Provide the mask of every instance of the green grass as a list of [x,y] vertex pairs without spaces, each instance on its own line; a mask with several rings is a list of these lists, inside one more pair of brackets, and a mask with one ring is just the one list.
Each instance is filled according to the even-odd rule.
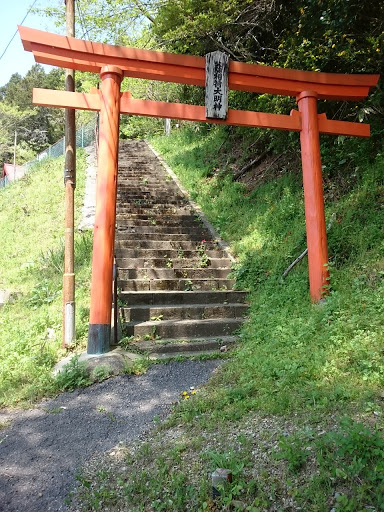
[[[267,510],[299,509],[311,512],[384,510],[384,453],[383,428],[384,342],[383,331],[384,309],[384,212],[383,155],[379,155],[374,166],[361,162],[352,188],[328,182],[325,197],[339,197],[338,201],[326,201],[326,219],[336,216],[328,237],[332,291],[323,304],[310,304],[307,261],[303,260],[281,281],[284,270],[306,247],[303,195],[300,171],[286,173],[249,191],[219,168],[226,157],[225,129],[203,129],[198,133],[188,129],[174,132],[171,136],[154,138],[152,142],[217,229],[230,245],[238,260],[233,271],[239,287],[249,289],[250,318],[241,331],[242,343],[205,388],[191,400],[181,400],[155,437],[139,449],[128,447],[114,468],[101,472],[102,462],[92,471],[86,471],[75,499],[81,510],[100,510],[107,505],[112,510],[128,509],[134,511],[237,510],[257,512]],[[217,467],[227,467],[233,471],[233,483],[223,490],[220,501],[212,503],[209,474]]]
[[[284,173],[250,192],[220,168],[231,148],[225,141],[225,129],[203,129],[199,132],[183,129],[152,141],[232,249],[238,260],[233,270],[239,287],[249,290],[250,316],[241,333],[241,343],[207,385],[189,400],[181,400],[165,423],[156,422],[160,431],[147,442],[124,449],[113,464],[111,456],[89,465],[78,476],[79,488],[73,497],[78,510],[187,511],[239,510],[253,512],[290,507],[311,512],[384,510],[384,459],[383,428],[384,342],[383,331],[384,309],[384,212],[383,155],[379,154],[374,165],[361,162],[349,187],[327,181],[325,197],[339,199],[325,202],[327,223],[333,214],[336,219],[328,234],[332,291],[324,304],[311,305],[308,288],[308,270],[306,258],[281,281],[284,270],[306,247],[301,171]],[[28,179],[37,181],[27,187],[1,192],[1,254],[9,267],[1,285],[22,293],[17,302],[1,310],[1,395],[3,405],[36,398],[55,389],[49,372],[61,341],[61,272],[62,228],[53,229],[40,206],[34,207],[35,216],[42,216],[35,226],[44,226],[47,232],[36,245],[35,238],[25,241],[33,227],[23,226],[34,218],[19,207],[21,198],[30,209],[34,201],[54,201],[49,207],[57,225],[60,213],[61,173],[47,170],[41,176],[33,172]],[[86,332],[90,242],[85,234],[77,239],[80,263],[77,273],[78,293],[78,338],[83,340]],[[211,498],[210,474],[219,465],[233,470],[233,483],[222,490],[222,498],[214,504]],[[87,378],[75,360],[60,386],[70,389]],[[19,225],[23,233],[17,246],[8,249],[6,242]],[[4,208],[16,207],[15,214],[2,217]],[[47,336],[47,326],[54,330],[55,340]],[[13,264],[7,261],[14,254]]]
[[[59,357],[62,337],[62,293],[64,217],[64,190],[62,174],[64,160],[60,158],[55,160],[45,160],[37,166],[23,179],[0,192],[0,256],[2,263],[0,287],[12,290],[16,297],[13,303],[5,305],[0,311],[0,405],[5,406],[31,401],[59,389],[51,376],[52,365]],[[77,292],[76,331],[79,346],[84,340],[87,328],[90,263],[92,248],[91,233],[75,233],[75,251]],[[79,151],[76,196],[76,225],[78,225],[84,190],[85,155]]]
[[374,398],[384,384],[384,365],[381,355],[383,347],[384,251],[384,191],[382,169],[384,158],[380,156],[375,166],[361,171],[360,182],[352,192],[336,203],[327,204],[326,218],[336,213],[336,220],[329,233],[330,270],[332,278],[331,293],[324,305],[312,305],[309,300],[306,260],[300,264],[281,282],[282,271],[306,248],[304,212],[300,174],[285,175],[250,192],[227,176],[209,176],[209,171],[215,164],[215,153],[222,143],[215,130],[196,138],[188,131],[175,133],[172,140],[160,138],[153,141],[156,148],[160,151],[221,234],[229,242],[238,262],[234,269],[239,286],[250,290],[250,318],[243,330],[243,344],[236,356],[236,363],[227,367],[220,377],[221,383],[214,396],[218,416],[238,414],[257,408],[274,413],[286,413],[305,408],[329,410],[336,405]]

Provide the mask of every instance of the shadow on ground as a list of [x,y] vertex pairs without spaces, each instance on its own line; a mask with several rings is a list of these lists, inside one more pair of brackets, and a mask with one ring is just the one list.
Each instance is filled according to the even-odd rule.
[[183,390],[204,383],[219,365],[221,361],[184,361],[152,366],[146,374],[138,377],[123,375],[71,393],[64,393],[55,399],[42,402],[34,410],[0,413],[0,423],[10,419],[10,426],[0,431],[0,512],[55,512],[67,510],[65,500],[76,481],[75,474],[91,455],[107,451],[120,442],[127,442],[139,437],[153,426],[154,418],[166,415]]

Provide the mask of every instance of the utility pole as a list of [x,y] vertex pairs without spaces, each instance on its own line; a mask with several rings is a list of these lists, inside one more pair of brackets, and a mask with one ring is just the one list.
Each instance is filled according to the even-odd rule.
[[[75,285],[74,262],[74,194],[76,183],[76,142],[75,109],[66,109],[65,114],[65,139],[66,149],[64,174],[65,196],[65,248],[64,265],[63,288],[63,346],[68,347],[74,343],[75,339]],[[66,7],[66,35],[69,37],[75,37],[75,0],[64,0]],[[75,92],[75,72],[71,69],[66,69],[65,78],[65,87],[66,91]]]

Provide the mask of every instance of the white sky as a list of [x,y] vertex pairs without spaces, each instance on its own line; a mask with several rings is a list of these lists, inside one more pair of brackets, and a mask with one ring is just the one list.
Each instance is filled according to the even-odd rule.
[[[0,55],[2,54],[12,37],[33,3],[33,0],[0,0]],[[35,63],[32,53],[24,51],[18,32],[8,49],[0,61],[0,86],[5,85],[9,80],[12,74],[18,73],[23,77],[27,72]],[[29,27],[52,32],[57,32],[49,18],[29,13],[23,24]],[[40,8],[50,6],[56,7],[64,4],[64,0],[37,0],[34,7]],[[47,70],[52,69],[47,66]]]

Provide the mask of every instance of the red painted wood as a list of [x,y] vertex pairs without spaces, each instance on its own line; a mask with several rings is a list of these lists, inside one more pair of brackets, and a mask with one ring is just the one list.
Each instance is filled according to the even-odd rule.
[[[120,110],[122,114],[138,115],[215,123],[222,124],[300,131],[301,127],[301,115],[297,110],[292,110],[290,116],[246,111],[229,110],[228,117],[225,121],[205,119],[205,108],[201,106],[188,105],[177,103],[167,103],[133,99],[128,91],[121,94]],[[90,93],[71,93],[69,92],[34,88],[33,93],[33,103],[40,106],[61,107],[96,111],[100,110],[100,91],[95,90]],[[326,134],[369,137],[370,133],[370,125],[362,123],[355,123],[342,121],[328,120],[325,114],[318,114],[319,132]]]
[[370,137],[370,124],[348,122],[342,121],[333,120],[329,120],[326,118],[326,114],[319,114],[318,117],[319,132],[324,134],[333,135],[342,135],[364,137]]
[[120,102],[120,86],[123,74],[119,68],[107,67],[102,70],[101,75],[102,82],[101,86],[102,96],[100,114],[99,149],[98,160],[98,170],[96,194],[96,205],[93,247],[91,293],[90,314],[90,324],[110,326],[111,320],[112,288],[112,279],[115,231],[117,181],[119,126]]
[[119,112],[146,116],[167,117],[189,120],[300,131],[308,249],[310,292],[313,301],[318,301],[325,293],[329,278],[320,152],[319,133],[352,135],[365,137],[369,136],[369,126],[330,120],[317,113],[317,99],[361,99],[367,96],[370,89],[376,85],[380,75],[348,75],[308,72],[233,62],[229,63],[229,88],[239,90],[296,96],[300,112],[292,111],[290,116],[229,110],[227,121],[206,120],[204,107],[132,99],[129,94],[120,95],[119,89],[122,76],[127,76],[205,86],[205,58],[111,46],[47,33],[23,27],[18,27],[25,49],[33,52],[37,62],[86,71],[102,72],[102,94],[78,94],[49,91],[33,93],[35,101],[43,105],[102,110],[102,128],[100,138],[99,169],[93,263],[91,299],[91,324],[97,326],[110,325],[112,294],[112,274],[117,166],[118,124]]
[[[98,73],[103,66],[107,64],[119,66],[126,76],[205,86],[205,61],[203,57],[188,56],[101,44],[52,34],[24,27],[18,27],[25,49],[33,52],[37,62]],[[377,83],[379,75],[348,75],[275,68],[261,65],[230,62],[229,69],[229,89],[296,96],[303,90],[315,90],[321,99],[343,99],[356,100],[364,98]]]
[[324,296],[329,281],[327,239],[325,221],[321,163],[319,133],[319,127],[317,109],[317,94],[313,91],[304,91],[297,99],[302,118],[302,128],[300,133],[305,209],[307,236],[310,293],[312,301],[317,302]]
[[[44,46],[37,44],[32,44],[35,60],[40,63],[61,67],[71,67],[78,70],[98,73],[102,66],[108,63],[118,66],[123,70],[124,76],[201,86],[205,86],[205,75],[204,70],[186,67],[176,66],[160,63],[150,63],[138,61],[128,61],[118,58],[109,57],[102,55],[91,61],[89,55],[79,53],[72,56],[72,51],[52,48],[48,51],[44,51]],[[316,90],[320,99],[338,99],[359,100],[364,98],[369,94],[370,86],[366,85],[349,86],[298,81],[245,74],[237,74],[229,73],[228,84],[230,89],[252,92],[276,94],[291,96],[296,96],[304,89],[310,87]],[[55,50],[55,54],[51,53]]]

